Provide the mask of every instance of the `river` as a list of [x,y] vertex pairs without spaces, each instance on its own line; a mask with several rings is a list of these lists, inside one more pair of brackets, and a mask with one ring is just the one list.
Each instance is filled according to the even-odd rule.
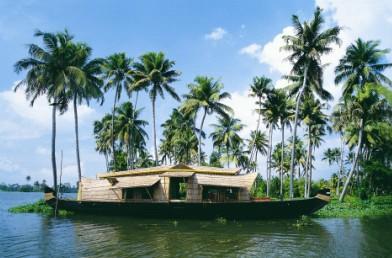
[[112,217],[84,215],[77,215],[67,218],[56,218],[48,217],[37,214],[13,214],[8,212],[8,208],[25,203],[33,202],[43,197],[43,193],[36,193],[0,192],[0,257],[162,257],[247,257],[251,256],[266,257],[392,257],[392,218],[337,219],[311,219],[310,225],[299,227],[295,226],[296,220],[242,221],[228,221],[224,223],[216,221],[168,220],[137,219],[122,217]]

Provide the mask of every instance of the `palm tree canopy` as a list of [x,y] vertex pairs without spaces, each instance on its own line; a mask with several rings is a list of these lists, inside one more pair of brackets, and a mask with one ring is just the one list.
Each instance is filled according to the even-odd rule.
[[131,93],[130,86],[129,86],[132,82],[132,77],[133,73],[132,66],[133,60],[127,57],[125,53],[115,53],[106,58],[105,62],[103,62],[102,69],[104,75],[103,78],[107,81],[104,88],[106,92],[107,91],[112,88],[114,88],[116,93],[116,101],[120,99],[123,88],[129,96]]
[[215,112],[222,116],[228,116],[228,113],[233,113],[233,110],[228,106],[222,103],[222,99],[223,100],[232,96],[227,92],[221,92],[224,86],[218,80],[214,80],[212,77],[202,76],[197,76],[194,81],[194,83],[189,84],[188,87],[190,92],[182,97],[186,99],[181,109],[187,113],[194,112],[200,109],[204,109],[209,115]]
[[259,77],[258,78],[257,76],[253,78],[253,81],[251,85],[250,86],[250,91],[249,96],[252,97],[256,97],[259,99],[261,99],[270,92],[273,87],[272,80],[269,78],[263,76]]
[[131,86],[131,90],[137,90],[148,89],[150,86],[149,92],[150,98],[154,101],[159,94],[163,99],[164,95],[165,90],[170,96],[179,101],[180,99],[175,90],[171,85],[174,81],[175,82],[180,74],[180,72],[173,69],[175,62],[168,60],[162,52],[150,52],[145,54],[140,57],[140,62],[136,62],[134,65],[134,81]]
[[[148,139],[148,135],[144,129],[144,127],[148,125],[147,121],[140,119],[140,115],[143,109],[137,109],[135,110],[131,102],[125,102],[120,106],[116,109],[115,126],[117,133],[119,139],[121,143],[128,145],[138,142],[136,145],[145,145],[145,140]],[[131,144],[130,140],[134,141]]]
[[256,131],[252,131],[250,135],[250,139],[248,140],[250,149],[251,148],[253,147],[257,150],[256,151],[263,155],[266,155],[267,153],[268,143],[268,139],[265,133],[260,131],[258,131],[254,130]]
[[363,41],[362,39],[358,38],[355,42],[348,47],[344,56],[340,60],[338,65],[335,70],[336,75],[335,82],[337,84],[344,82],[343,89],[343,95],[347,96],[355,93],[356,88],[362,88],[365,83],[388,84],[386,85],[392,86],[392,81],[382,73],[388,68],[392,67],[392,63],[383,63],[386,59],[386,55],[390,52],[389,49],[380,49],[379,47],[380,41]]
[[237,134],[242,130],[244,126],[240,121],[241,120],[231,117],[218,117],[218,123],[210,125],[215,129],[210,135],[213,141],[213,146],[219,148],[223,146],[227,148],[232,148],[238,144],[242,143],[242,138]]

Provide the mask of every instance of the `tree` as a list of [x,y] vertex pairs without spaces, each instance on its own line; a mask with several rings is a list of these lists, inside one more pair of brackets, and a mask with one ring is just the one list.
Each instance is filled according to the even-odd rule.
[[29,175],[27,176],[26,177],[26,181],[29,182],[30,182],[31,178],[31,176]]
[[344,173],[344,165],[343,167],[344,159],[344,148],[345,144],[344,139],[344,132],[347,121],[345,121],[345,116],[344,116],[342,111],[344,108],[344,103],[340,102],[336,106],[333,111],[330,119],[332,123],[332,129],[340,134],[340,152],[339,150],[340,155],[339,162],[340,160],[339,171],[339,172],[337,176],[337,182],[336,195],[339,196],[341,179]]
[[38,97],[46,95],[48,101],[52,107],[52,126],[51,149],[51,155],[53,179],[53,187],[57,193],[57,177],[56,154],[56,116],[58,109],[62,114],[67,109],[67,99],[65,90],[69,82],[72,81],[75,75],[75,70],[71,62],[71,56],[69,56],[69,48],[73,37],[67,31],[56,33],[49,33],[38,31],[33,35],[43,40],[43,46],[32,44],[28,45],[28,51],[29,57],[19,60],[14,66],[16,72],[19,73],[25,70],[27,71],[26,77],[16,85],[15,90],[24,87],[26,95],[32,106]]
[[[251,131],[250,138],[248,141],[249,143],[249,151],[250,153],[253,149],[254,150],[255,160],[255,164],[257,164],[258,154],[259,152],[261,155],[265,155],[267,154],[268,146],[268,141],[267,137],[265,133],[260,131]],[[256,166],[254,169],[256,170]],[[249,161],[251,162],[250,158]]]
[[232,117],[218,117],[218,124],[212,124],[214,131],[210,135],[213,141],[213,147],[218,149],[220,153],[222,148],[225,148],[226,156],[227,166],[230,167],[231,151],[232,150],[242,143],[242,138],[237,134],[243,129],[244,125],[240,123],[240,120]]
[[164,91],[165,91],[178,102],[180,99],[171,84],[176,81],[180,73],[173,69],[175,62],[168,60],[162,52],[157,53],[155,52],[150,52],[141,56],[139,61],[134,64],[135,73],[134,78],[134,82],[131,87],[131,90],[138,91],[144,89],[148,89],[152,105],[153,128],[154,153],[156,166],[158,163],[158,151],[157,147],[156,124],[156,99],[159,94],[164,99]]
[[362,39],[358,38],[355,42],[348,47],[344,56],[340,60],[338,65],[335,69],[336,76],[335,81],[336,84],[343,83],[343,97],[345,98],[353,94],[357,91],[362,89],[366,83],[374,83],[377,85],[381,85],[386,84],[392,87],[392,81],[386,76],[383,73],[386,69],[392,67],[392,63],[382,63],[386,59],[386,55],[391,51],[388,49],[378,49],[380,41],[363,41]]
[[127,92],[128,96],[130,96],[131,90],[129,85],[132,83],[132,76],[133,72],[132,67],[132,59],[127,57],[125,53],[116,53],[109,56],[105,61],[102,67],[105,81],[106,82],[104,87],[105,91],[107,91],[114,88],[114,99],[112,111],[111,132],[111,144],[113,159],[113,163],[116,163],[115,141],[114,132],[114,119],[117,101],[119,101],[123,90]]
[[321,64],[321,56],[332,51],[331,45],[334,43],[340,44],[340,39],[337,37],[340,31],[340,27],[334,27],[322,30],[322,27],[325,22],[321,13],[322,11],[318,6],[314,13],[313,19],[309,22],[305,22],[301,23],[297,15],[292,15],[292,21],[295,33],[294,35],[284,35],[283,38],[286,44],[282,49],[291,52],[287,59],[294,65],[290,74],[300,76],[302,79],[302,85],[299,89],[296,99],[295,115],[293,129],[293,143],[291,155],[290,174],[290,197],[293,198],[293,179],[295,167],[295,139],[297,135],[299,109],[303,94],[309,87],[309,85],[316,85],[320,90],[322,87],[322,80],[323,68]]
[[[249,95],[250,97],[254,97],[257,99],[256,104],[258,108],[256,110],[261,110],[262,106],[262,102],[265,98],[271,91],[273,88],[272,80],[269,78],[263,76],[259,77],[257,77],[257,76],[253,78],[253,82],[250,86],[250,91]],[[261,118],[261,113],[257,111],[258,115],[256,131],[256,132],[259,131],[260,124]],[[255,154],[255,147],[252,146],[250,149],[250,161],[252,161]]]
[[96,141],[96,149],[99,153],[104,155],[106,163],[106,168],[108,172],[109,170],[109,157],[111,153],[111,146],[112,140],[111,142],[112,136],[111,138],[112,133],[111,122],[112,116],[111,114],[107,114],[100,120],[94,121],[94,134]]
[[269,129],[269,133],[267,161],[267,196],[269,196],[270,190],[271,173],[272,165],[272,143],[273,131],[278,124],[279,120],[279,110],[277,109],[278,105],[277,100],[277,96],[275,90],[271,90],[268,94],[265,100],[261,105],[261,109],[257,111],[263,115],[263,120],[266,124]]
[[345,55],[340,59],[339,64],[335,69],[335,84],[343,83],[343,98],[345,106],[346,118],[358,128],[358,135],[357,148],[351,169],[345,183],[339,199],[343,202],[347,189],[347,187],[356,168],[361,149],[365,124],[370,120],[375,118],[369,116],[370,108],[375,108],[379,103],[377,105],[378,98],[374,98],[377,94],[374,86],[380,86],[384,83],[388,85],[392,85],[391,80],[382,73],[387,69],[392,66],[390,63],[383,63],[386,55],[389,51],[388,49],[378,49],[379,41],[364,41],[358,38],[355,43],[350,45],[346,50]]
[[214,80],[212,77],[202,76],[197,76],[194,81],[194,83],[189,84],[188,87],[190,92],[184,95],[185,101],[181,109],[186,113],[195,113],[195,122],[196,124],[197,113],[202,109],[202,116],[199,133],[198,140],[198,165],[201,166],[202,140],[201,134],[202,132],[204,123],[206,116],[215,113],[219,114],[219,115],[228,117],[228,113],[233,113],[232,109],[228,106],[222,103],[222,100],[230,98],[230,94],[227,92],[222,92],[223,86],[218,80]]
[[127,165],[128,169],[134,169],[135,156],[138,146],[145,145],[145,139],[148,139],[148,135],[144,129],[144,127],[148,125],[147,121],[140,119],[140,115],[143,109],[139,109],[135,110],[133,104],[130,102],[126,102],[116,109],[115,124],[116,134],[121,144],[126,145],[127,161]]
[[85,101],[88,105],[91,99],[95,99],[102,104],[103,102],[103,93],[101,89],[103,82],[99,77],[101,74],[101,66],[104,60],[100,59],[96,59],[90,60],[92,49],[84,43],[77,43],[75,44],[70,44],[68,53],[71,57],[71,63],[74,75],[71,79],[67,86],[66,93],[70,101],[72,101],[73,105],[75,124],[76,153],[78,172],[78,180],[81,181],[81,175],[82,177],[80,160],[79,141],[78,114],[78,105]]

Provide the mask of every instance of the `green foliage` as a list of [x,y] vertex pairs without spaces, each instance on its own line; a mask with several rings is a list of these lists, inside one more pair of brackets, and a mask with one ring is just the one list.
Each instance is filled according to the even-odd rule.
[[348,218],[359,217],[389,216],[392,216],[392,196],[380,196],[373,198],[369,200],[361,200],[357,197],[347,196],[344,202],[340,202],[336,199],[334,199],[327,205],[322,209],[312,216],[325,218],[334,217],[344,217]]
[[[49,216],[54,215],[54,209],[50,206],[46,204],[44,200],[40,200],[36,202],[35,203],[22,205],[10,208],[8,212],[17,213],[38,213]],[[58,213],[59,216],[63,216],[63,217],[72,215],[73,213],[69,211],[61,210],[59,210]]]

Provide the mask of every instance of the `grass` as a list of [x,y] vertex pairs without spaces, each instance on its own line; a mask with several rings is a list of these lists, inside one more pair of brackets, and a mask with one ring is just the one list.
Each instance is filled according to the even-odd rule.
[[392,216],[392,196],[380,196],[374,197],[368,200],[360,200],[359,198],[347,196],[343,204],[336,199],[332,199],[331,203],[325,206],[325,207],[314,214],[313,217],[326,218],[358,218],[367,217],[388,216]]
[[[8,212],[15,213],[37,213],[49,216],[53,216],[54,214],[54,210],[50,205],[46,204],[44,200],[40,200],[38,201],[30,204],[26,204],[10,208]],[[72,212],[64,210],[58,210],[58,216],[65,217],[73,214]]]

